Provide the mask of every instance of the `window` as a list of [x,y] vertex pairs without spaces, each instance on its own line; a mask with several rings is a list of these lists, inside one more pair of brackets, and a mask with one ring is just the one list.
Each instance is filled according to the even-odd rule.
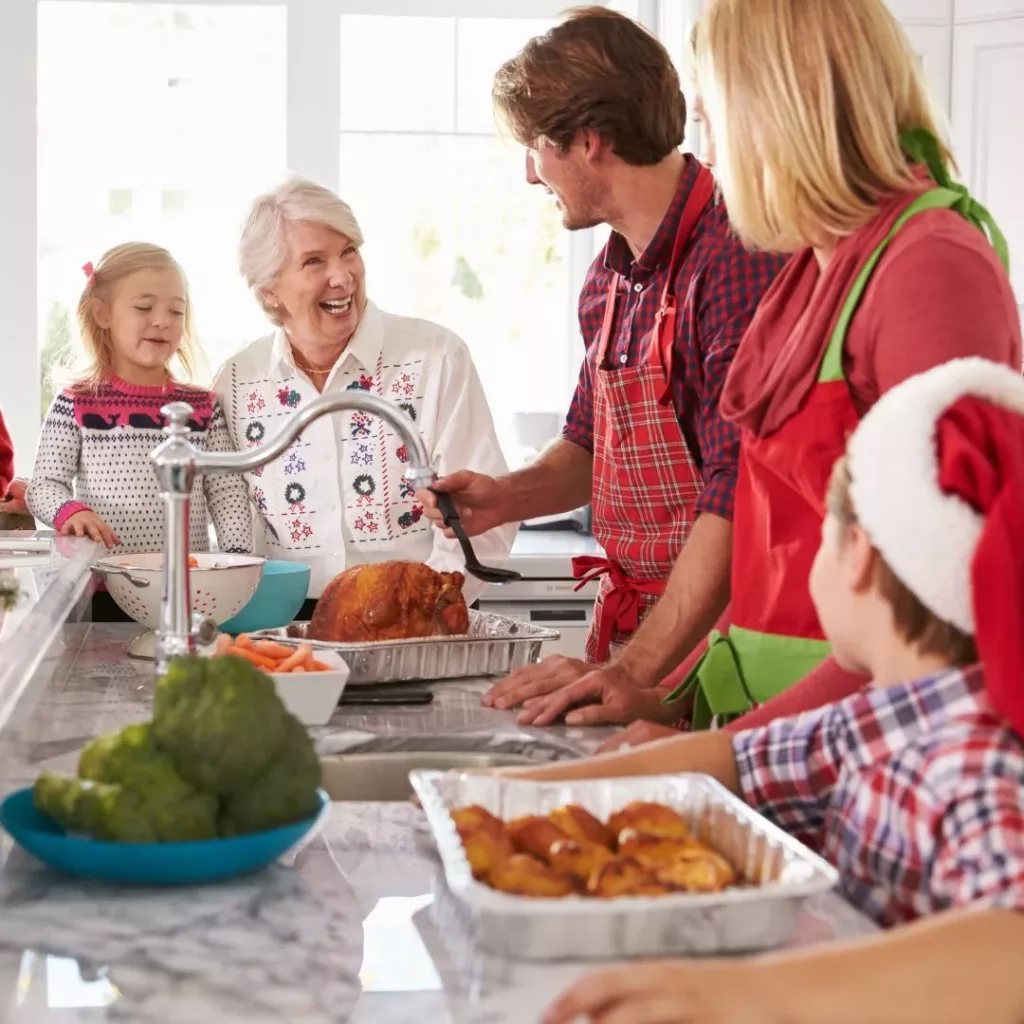
[[[493,71],[528,38],[561,16],[564,0],[234,0],[22,0],[4,4],[4,30],[0,35],[0,131],[8,157],[0,163],[0,216],[7,244],[0,253],[0,344],[9,360],[0,395],[22,473],[29,472],[42,407],[40,363],[53,364],[74,333],[73,310],[83,283],[81,267],[118,242],[137,237],[168,246],[188,271],[200,336],[212,366],[269,327],[237,273],[236,244],[241,219],[252,197],[291,170],[339,188],[365,224],[370,292],[386,309],[432,317],[460,333],[470,343],[509,450],[515,412],[564,413],[581,354],[575,319],[576,293],[598,242],[594,231],[567,235],[543,192],[525,185],[520,147],[498,135],[489,102]],[[610,5],[653,26],[690,0],[610,0]]]
[[284,6],[189,5],[48,0],[39,4],[38,85],[39,326],[45,408],[50,395],[45,375],[66,341],[70,316],[84,283],[80,267],[117,243],[137,238],[166,246],[183,265],[190,283],[200,337],[209,363],[214,367],[235,349],[267,331],[269,326],[238,275],[236,254],[238,230],[249,200],[285,170],[286,14]]
[[[490,102],[490,86],[496,69],[530,37],[547,29],[552,22],[521,19],[346,16],[341,18],[341,195],[351,203],[364,229],[369,294],[387,310],[434,320],[457,332],[471,348],[508,458],[521,458],[512,416],[521,412],[564,412],[573,389],[581,355],[574,319],[569,237],[549,196],[525,183],[522,148],[497,132]],[[401,80],[394,77],[394,66],[405,69]]]

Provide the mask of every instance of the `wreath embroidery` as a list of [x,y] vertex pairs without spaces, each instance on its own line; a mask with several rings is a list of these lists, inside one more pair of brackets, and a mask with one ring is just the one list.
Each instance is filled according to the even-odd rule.
[[358,380],[354,380],[347,385],[346,390],[354,390],[371,391],[373,384],[373,378],[367,375],[361,374]]
[[303,502],[306,496],[306,492],[303,486],[296,482],[289,483],[285,490],[285,500],[290,506],[294,506]]
[[423,512],[422,506],[414,505],[410,510],[403,513],[398,517],[398,525],[404,529],[408,529],[418,522],[422,518]]
[[408,481],[402,477],[399,487],[400,499],[407,499],[412,497],[415,493],[413,485]]
[[301,397],[300,393],[296,389],[285,386],[278,390],[277,396],[280,402],[284,406],[294,408],[299,404]]
[[360,474],[353,482],[353,486],[357,494],[361,496],[370,496],[374,494],[376,489],[376,485],[372,476],[368,474]]
[[408,402],[401,402],[398,407],[403,411],[415,422],[417,418],[417,414],[414,405]]
[[265,428],[261,421],[253,420],[245,427],[245,435],[250,447],[258,446],[265,436]]

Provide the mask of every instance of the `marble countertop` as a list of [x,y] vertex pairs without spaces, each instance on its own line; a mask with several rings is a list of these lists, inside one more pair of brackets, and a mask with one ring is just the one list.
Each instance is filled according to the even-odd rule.
[[[334,804],[320,834],[286,866],[231,884],[187,890],[128,890],[67,879],[46,870],[3,837],[0,853],[0,1024],[73,1024],[109,1020],[159,1024],[211,1022],[350,1024],[533,1024],[552,997],[586,968],[580,963],[533,965],[491,958],[476,948],[443,884],[438,861],[421,813],[405,803]],[[2,765],[4,791],[30,783],[43,768],[72,772],[81,746],[93,735],[149,717],[153,667],[127,659],[123,649],[139,628],[131,625],[67,626],[58,646],[47,652],[40,669],[48,677],[33,705],[22,701],[10,725],[11,735]],[[511,715],[479,707],[485,680],[439,683],[433,705],[366,713],[343,707],[318,738],[323,744],[351,731],[422,735],[469,729],[517,731]],[[800,944],[871,931],[873,927],[835,896],[816,901],[803,913],[795,942]],[[599,732],[561,729],[553,734],[586,749],[601,741]]]

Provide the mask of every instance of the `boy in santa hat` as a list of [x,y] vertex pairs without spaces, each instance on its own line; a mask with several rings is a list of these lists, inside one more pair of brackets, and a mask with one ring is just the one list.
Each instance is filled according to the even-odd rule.
[[955,361],[894,387],[860,423],[833,477],[811,591],[834,654],[845,667],[871,675],[873,685],[844,701],[745,732],[686,735],[585,761],[502,774],[549,780],[699,771],[711,774],[761,812],[821,852],[839,869],[844,897],[890,931],[859,941],[736,961],[675,961],[613,969],[583,978],[559,999],[544,1019],[546,1024],[584,1020],[646,1024],[746,1021],[770,1024],[901,1022],[1019,1024],[1024,1020],[1024,538],[1024,379],[1016,372],[978,359]]

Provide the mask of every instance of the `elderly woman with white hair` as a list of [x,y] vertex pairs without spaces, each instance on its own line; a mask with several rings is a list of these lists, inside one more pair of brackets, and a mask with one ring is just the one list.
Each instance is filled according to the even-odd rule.
[[[439,474],[467,466],[487,474],[507,472],[489,407],[467,346],[451,331],[427,321],[384,313],[367,296],[362,233],[351,208],[327,188],[298,178],[255,200],[240,239],[240,270],[275,329],[226,361],[214,384],[238,449],[258,446],[278,432],[284,420],[321,393],[360,389],[391,401],[413,419]],[[380,418],[358,412],[322,417],[308,427],[283,457],[246,476],[252,501],[260,517],[253,535],[269,556],[312,565],[309,597],[315,599],[333,576],[351,565],[395,559],[423,562],[438,570],[462,569],[464,561],[457,544],[433,528],[403,477],[409,456],[401,441]],[[484,534],[474,543],[483,562],[500,562],[509,552],[517,529],[515,524]],[[479,596],[484,586],[470,576],[463,590],[469,603]]]

